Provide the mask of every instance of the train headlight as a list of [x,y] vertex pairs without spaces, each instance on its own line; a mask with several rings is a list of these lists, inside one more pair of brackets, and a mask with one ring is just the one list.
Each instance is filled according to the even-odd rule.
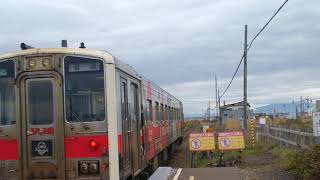
[[98,163],[94,162],[95,163],[90,163],[89,166],[89,172],[93,174],[99,173],[98,172],[99,169],[98,168]]
[[96,175],[100,174],[100,169],[99,160],[83,160],[78,162],[79,175],[89,176],[92,175]]
[[50,60],[48,58],[44,58],[42,61],[42,65],[45,67],[49,67],[50,65]]
[[36,65],[36,60],[34,59],[30,59],[28,62],[28,67],[30,68],[34,68]]
[[89,170],[88,165],[87,163],[80,163],[79,166],[80,164],[79,170],[81,174],[88,174]]

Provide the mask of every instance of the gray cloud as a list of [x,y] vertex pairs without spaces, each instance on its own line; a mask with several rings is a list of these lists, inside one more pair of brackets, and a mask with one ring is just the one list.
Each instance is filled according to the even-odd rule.
[[[271,15],[275,12],[282,2],[275,0],[258,1],[254,0],[231,0],[227,1],[219,0],[193,0],[189,1],[181,0],[172,1],[166,0],[127,0],[115,1],[59,0],[55,1],[27,0],[22,1],[12,0],[1,3],[0,52],[16,51],[20,42],[27,42],[39,47],[58,47],[61,39],[68,39],[70,46],[77,47],[79,42],[85,41],[88,47],[107,50],[124,61],[130,64],[143,74],[161,85],[185,102],[186,112],[198,112],[205,108],[208,100],[213,98],[213,73],[217,73],[220,80],[219,86],[222,91],[226,86],[242,55],[243,43],[244,23],[249,25],[249,40],[261,28]],[[318,60],[319,54],[318,45],[320,41],[320,25],[317,21],[320,17],[320,1],[314,0],[306,1],[290,0],[284,8],[256,41],[250,51],[248,59],[249,71],[249,99],[255,105],[298,99],[300,95],[316,97],[320,91],[317,74],[317,68],[320,64]],[[241,100],[242,94],[242,67],[239,74],[224,99],[228,102]]]

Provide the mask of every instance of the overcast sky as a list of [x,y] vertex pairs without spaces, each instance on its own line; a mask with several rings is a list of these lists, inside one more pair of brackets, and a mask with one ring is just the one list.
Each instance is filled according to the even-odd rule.
[[[209,99],[214,100],[214,72],[218,75],[220,92],[224,90],[234,71],[242,55],[244,36],[244,25],[248,23],[249,41],[253,37],[283,2],[283,0],[116,0],[112,1],[64,0],[47,1],[41,0],[9,0],[0,2],[0,53],[19,50],[19,42],[25,42],[37,47],[59,47],[61,39],[68,39],[69,45],[76,48],[81,41],[85,42],[87,47],[107,50],[123,61],[131,65],[138,71],[164,88],[183,101],[185,108],[185,114],[200,113],[206,108]],[[248,89],[249,101],[256,107],[264,104],[297,100],[302,96],[308,96],[315,99],[320,97],[320,83],[319,76],[320,62],[319,58],[320,52],[320,0],[290,0],[287,4],[255,42],[248,55]],[[224,98],[227,103],[242,100],[243,65],[238,75]]]

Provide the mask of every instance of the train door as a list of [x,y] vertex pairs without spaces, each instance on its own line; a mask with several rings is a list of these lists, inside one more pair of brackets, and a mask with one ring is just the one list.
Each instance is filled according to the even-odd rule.
[[131,134],[132,154],[132,167],[134,174],[140,169],[140,148],[141,150],[140,143],[140,139],[139,141],[140,135],[140,130],[139,126],[140,116],[140,88],[138,84],[138,83],[131,82],[130,87],[130,98],[129,103],[130,101],[130,105],[129,112],[130,110],[131,128]]
[[61,79],[59,75],[53,74],[34,75],[30,73],[26,76],[24,76],[19,80],[20,84],[20,104],[22,128],[21,143],[22,141],[22,150],[21,152],[23,165],[23,179],[65,179],[64,144],[63,136],[64,132],[63,133],[62,112],[62,94]]
[[128,116],[128,90],[127,81],[125,78],[121,78],[120,82],[120,86],[121,106],[121,112],[122,132],[123,137],[122,135],[123,144],[122,142],[123,150],[123,166],[124,174],[126,175],[131,172],[131,142],[131,122]]

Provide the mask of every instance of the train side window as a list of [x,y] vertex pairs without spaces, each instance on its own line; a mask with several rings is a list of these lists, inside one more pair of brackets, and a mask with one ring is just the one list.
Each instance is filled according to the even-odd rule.
[[133,112],[132,119],[133,121],[138,122],[139,118],[139,94],[138,85],[137,85],[133,83],[131,83],[131,89],[130,87],[131,92],[131,96],[133,101],[132,102],[133,107],[132,107]]
[[175,117],[174,108],[172,108],[173,121],[174,119],[174,122],[176,118]]
[[167,120],[168,120],[168,114],[167,109],[168,111],[167,106],[166,104],[165,106],[165,110],[164,117],[165,115],[164,119]]
[[170,123],[171,121],[170,108],[170,106],[169,105],[167,109],[168,119]]
[[148,99],[147,102],[148,102],[147,109],[147,119],[149,123],[153,121],[152,112],[153,112],[152,109],[152,101]]
[[171,107],[169,105],[168,109],[169,119],[170,122],[172,122],[172,116],[171,111]]
[[173,118],[174,122],[176,119],[175,110],[176,109],[172,108]]
[[174,112],[174,108],[172,108],[172,118],[174,122],[176,119]]
[[127,87],[127,81],[125,79],[121,79],[121,88],[120,86],[121,90],[121,113],[122,121],[127,121],[128,119],[127,120],[128,114],[128,104]]
[[160,120],[163,121],[164,119],[164,108],[162,103],[160,106]]
[[176,107],[175,111],[176,109],[176,120],[180,120],[179,119],[178,109]]
[[156,118],[155,119],[155,123],[158,124],[159,119],[160,121],[159,114],[159,103],[157,102],[155,102],[155,114]]
[[180,119],[178,117],[178,109],[176,107],[175,111],[176,109],[176,120]]
[[175,120],[177,120],[177,111],[175,107],[174,111],[175,115]]
[[180,109],[176,108],[176,115],[178,121],[179,119],[179,110]]

